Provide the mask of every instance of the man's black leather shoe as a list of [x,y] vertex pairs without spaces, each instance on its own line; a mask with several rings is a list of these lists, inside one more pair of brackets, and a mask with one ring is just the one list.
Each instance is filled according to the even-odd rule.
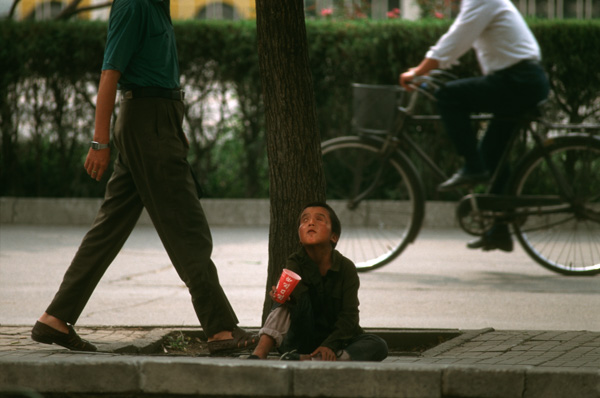
[[438,186],[438,191],[443,192],[449,191],[459,187],[473,186],[478,184],[487,182],[489,180],[490,176],[487,171],[475,173],[471,173],[466,171],[463,169],[457,172],[449,179]]
[[486,234],[480,238],[467,243],[467,247],[471,249],[483,249],[483,251],[489,251],[497,249],[507,252],[513,251],[513,242],[510,233],[506,232],[498,233],[490,233]]
[[85,340],[81,339],[79,335],[75,332],[71,325],[67,325],[69,329],[69,333],[67,334],[59,331],[41,322],[37,321],[32,330],[31,337],[34,341],[47,344],[56,344],[74,351],[85,351],[94,352],[98,350],[94,345]]

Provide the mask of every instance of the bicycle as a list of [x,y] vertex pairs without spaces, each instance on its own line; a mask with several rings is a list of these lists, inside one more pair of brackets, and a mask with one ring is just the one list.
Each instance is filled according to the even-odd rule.
[[[439,115],[419,115],[414,112],[423,97],[435,102],[433,91],[452,76],[440,70],[414,80],[414,90],[409,93],[397,86],[386,86],[354,84],[353,122],[356,135],[333,138],[322,143],[323,164],[327,186],[327,199],[344,224],[344,239],[340,240],[339,250],[354,260],[359,272],[370,271],[386,265],[399,256],[406,247],[416,239],[423,223],[425,212],[424,184],[409,157],[409,152],[421,160],[442,182],[448,178],[422,148],[409,137],[408,126],[439,119]],[[519,134],[515,132],[484,193],[476,193],[472,190],[458,202],[456,212],[460,227],[470,235],[480,236],[496,222],[508,223],[517,239],[528,255],[545,268],[566,275],[594,275],[600,273],[600,136],[600,125],[550,123],[539,108],[518,117],[530,147],[516,164],[505,196],[488,193],[501,168],[506,164]],[[473,115],[475,121],[489,120],[491,115]]]

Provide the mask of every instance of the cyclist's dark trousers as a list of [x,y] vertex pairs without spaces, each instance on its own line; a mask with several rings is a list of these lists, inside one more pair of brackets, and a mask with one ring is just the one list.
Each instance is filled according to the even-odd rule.
[[[521,61],[515,65],[489,75],[452,81],[436,92],[439,110],[445,129],[460,155],[464,157],[466,171],[479,172],[486,170],[494,172],[503,152],[518,124],[514,119],[524,112],[533,108],[538,103],[546,98],[549,92],[549,85],[544,69],[535,61]],[[470,122],[470,113],[489,112],[496,117],[490,122],[483,138],[478,144],[476,133]],[[502,170],[496,183],[491,193],[502,193],[508,177],[508,168]],[[513,118],[513,120],[503,120],[503,118]]]
[[103,203],[91,228],[83,240],[72,262],[54,299],[48,308],[47,313],[74,325],[102,276],[124,244],[145,207],[176,270],[189,289],[195,311],[204,330],[210,336],[218,332],[233,329],[238,322],[235,314],[220,285],[215,264],[211,261],[212,239],[205,215],[198,199],[198,192],[186,158],[189,147],[181,126],[185,105],[180,101],[157,98],[139,98],[122,101],[115,129],[114,142],[119,151],[112,176],[108,182]]

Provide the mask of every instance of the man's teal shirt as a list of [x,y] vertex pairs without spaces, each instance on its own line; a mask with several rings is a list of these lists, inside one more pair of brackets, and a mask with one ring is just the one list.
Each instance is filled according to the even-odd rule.
[[168,2],[163,4],[163,0],[114,0],[109,20],[107,40],[102,70],[116,70],[122,73],[119,83],[119,89],[128,89],[138,87],[159,87],[171,89],[179,87],[179,68],[174,31],[168,9]]

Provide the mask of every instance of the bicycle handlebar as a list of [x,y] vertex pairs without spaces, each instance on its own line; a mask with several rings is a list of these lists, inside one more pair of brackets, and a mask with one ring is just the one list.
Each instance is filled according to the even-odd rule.
[[[442,70],[434,69],[427,74],[414,77],[408,84],[415,92],[422,94],[432,101],[437,101],[434,95],[434,91],[445,85],[449,81],[457,79],[457,76]],[[407,107],[402,110],[408,114],[412,114],[416,106],[417,98],[419,96],[413,94]]]
[[404,108],[402,108],[402,111],[410,115],[414,113],[419,95],[416,94],[421,94],[423,95],[432,101],[437,101],[433,93],[437,88],[441,87],[444,83],[439,80],[425,75],[417,76],[411,80],[408,84],[411,88],[413,92],[410,97],[408,105]]

